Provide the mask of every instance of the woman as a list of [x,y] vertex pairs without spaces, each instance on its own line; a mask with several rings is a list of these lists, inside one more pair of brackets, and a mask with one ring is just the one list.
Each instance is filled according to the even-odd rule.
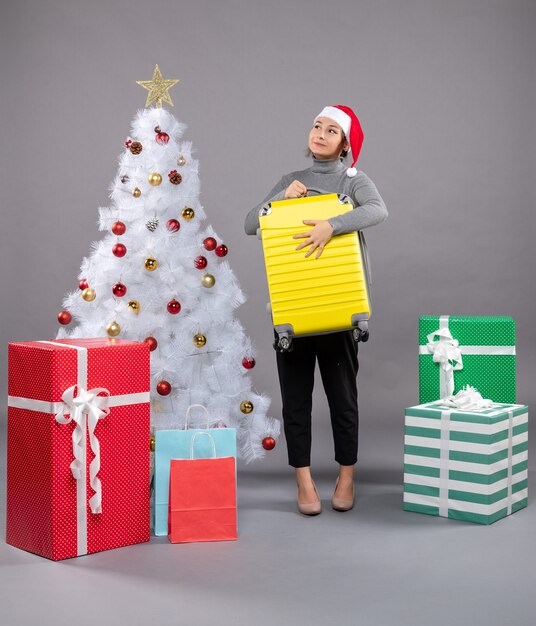
[[[357,460],[358,434],[357,375],[358,368],[357,345],[351,330],[322,335],[293,338],[293,351],[277,354],[277,364],[282,397],[284,426],[290,464],[296,471],[298,510],[305,515],[318,515],[322,509],[321,501],[311,476],[310,467],[312,396],[315,364],[317,359],[330,410],[336,461],[339,465],[339,473],[331,503],[336,511],[348,511],[354,506],[354,467]],[[302,240],[296,250],[307,248],[305,257],[315,253],[318,258],[332,237],[349,232],[356,231],[381,223],[388,216],[385,204],[372,181],[355,167],[363,141],[363,134],[359,120],[350,107],[336,105],[325,107],[315,119],[308,138],[308,150],[313,159],[312,167],[285,175],[262,202],[248,213],[245,222],[246,234],[255,235],[259,226],[259,210],[267,202],[305,196],[309,188],[329,193],[347,194],[356,206],[352,211],[324,220],[307,220],[303,223],[311,228],[293,237]],[[347,168],[342,161],[350,152],[352,156],[351,168]]]

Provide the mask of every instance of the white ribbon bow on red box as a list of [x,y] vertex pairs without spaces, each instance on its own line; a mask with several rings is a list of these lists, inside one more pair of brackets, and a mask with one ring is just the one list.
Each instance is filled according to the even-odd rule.
[[[76,480],[85,480],[85,462],[86,452],[85,447],[86,427],[89,434],[90,446],[95,458],[90,463],[90,485],[94,493],[89,502],[92,513],[97,514],[102,513],[102,493],[101,480],[97,477],[100,467],[100,445],[94,431],[98,420],[108,415],[110,411],[108,406],[110,393],[106,388],[96,388],[88,391],[77,385],[73,385],[65,390],[62,395],[63,405],[61,410],[55,415],[56,423],[67,424],[74,420],[76,425],[72,435],[74,458],[70,466],[73,476]],[[107,394],[101,397],[101,393]],[[66,413],[70,417],[65,417]]]

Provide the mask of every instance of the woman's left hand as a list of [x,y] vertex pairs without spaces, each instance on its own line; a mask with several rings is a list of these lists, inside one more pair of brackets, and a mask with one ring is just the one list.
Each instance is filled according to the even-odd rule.
[[326,245],[332,237],[333,229],[332,225],[327,220],[304,220],[303,224],[314,226],[311,230],[293,236],[294,239],[307,238],[306,240],[296,247],[296,251],[310,246],[309,250],[306,252],[305,257],[309,257],[317,249],[316,259],[320,257]]

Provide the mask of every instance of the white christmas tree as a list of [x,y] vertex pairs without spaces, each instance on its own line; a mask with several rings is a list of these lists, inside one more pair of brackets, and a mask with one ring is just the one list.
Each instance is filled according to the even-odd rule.
[[[270,399],[253,391],[249,373],[255,364],[253,346],[233,312],[246,300],[227,260],[228,249],[211,227],[203,225],[206,216],[199,199],[200,187],[197,161],[192,156],[192,142],[181,140],[186,126],[161,106],[163,101],[172,104],[168,89],[179,81],[164,80],[157,65],[152,80],[138,82],[149,91],[146,106],[156,105],[138,112],[120,158],[117,174],[111,186],[112,207],[99,209],[99,229],[107,232],[103,239],[93,244],[91,254],[82,261],[79,289],[68,294],[58,318],[61,325],[57,338],[108,336],[147,342],[151,349],[151,415],[153,430],[183,428],[188,407],[196,403],[207,407],[210,427],[233,427],[237,429],[239,455],[247,462],[262,457],[266,450],[272,449],[280,430],[279,421],[266,416]],[[207,424],[206,412],[192,412],[189,427]]]

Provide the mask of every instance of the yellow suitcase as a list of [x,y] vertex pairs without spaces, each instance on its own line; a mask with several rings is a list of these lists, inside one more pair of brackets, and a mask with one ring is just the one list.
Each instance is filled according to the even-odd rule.
[[368,322],[370,315],[370,285],[365,239],[360,231],[332,237],[319,259],[314,254],[305,259],[306,248],[296,251],[296,247],[301,242],[291,237],[308,229],[302,220],[326,219],[354,209],[351,199],[343,194],[322,194],[302,198],[274,201],[263,206],[259,218],[260,224],[259,235],[262,241],[274,329],[277,333],[276,348],[285,352],[291,348],[292,337],[304,336],[353,329],[355,340],[367,341],[368,337]]

